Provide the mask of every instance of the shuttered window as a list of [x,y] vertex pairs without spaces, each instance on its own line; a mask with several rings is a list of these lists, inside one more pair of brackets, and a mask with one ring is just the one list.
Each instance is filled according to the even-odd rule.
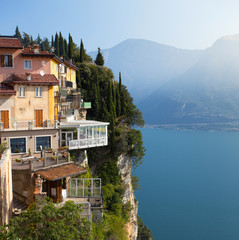
[[0,61],[1,67],[13,67],[13,56],[11,55],[0,55]]

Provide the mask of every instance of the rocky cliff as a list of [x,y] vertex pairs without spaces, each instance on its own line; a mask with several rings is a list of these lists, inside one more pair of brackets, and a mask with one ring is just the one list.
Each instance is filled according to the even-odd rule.
[[130,219],[126,226],[128,233],[128,239],[131,240],[135,240],[137,239],[138,231],[137,216],[138,210],[138,206],[137,202],[135,198],[134,191],[132,186],[131,175],[131,158],[127,155],[121,155],[118,159],[118,164],[119,172],[121,175],[123,183],[125,187],[125,191],[123,197],[123,204],[130,202],[132,207],[132,209],[130,212]]

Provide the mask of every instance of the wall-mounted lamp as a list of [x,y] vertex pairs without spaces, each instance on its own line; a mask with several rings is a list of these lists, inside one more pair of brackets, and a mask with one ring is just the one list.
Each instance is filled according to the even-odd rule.
[[7,140],[5,136],[4,141],[6,141]]
[[30,139],[32,139],[32,136],[30,136]]
[[56,137],[56,134],[53,136]]

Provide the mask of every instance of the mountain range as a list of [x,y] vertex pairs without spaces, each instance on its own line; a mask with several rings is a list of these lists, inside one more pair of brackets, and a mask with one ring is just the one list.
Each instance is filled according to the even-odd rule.
[[126,85],[133,96],[137,105],[143,113],[146,123],[152,125],[201,125],[221,124],[221,126],[237,124],[239,120],[239,35],[223,37],[219,39],[210,47],[204,50],[183,50],[145,40],[130,39],[123,42],[110,49],[103,50],[106,65],[113,69],[115,76],[118,72],[122,72],[122,81]]

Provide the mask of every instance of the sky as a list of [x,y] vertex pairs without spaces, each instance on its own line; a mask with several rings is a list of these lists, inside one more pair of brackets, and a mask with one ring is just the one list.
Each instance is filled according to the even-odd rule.
[[239,0],[132,0],[43,0],[39,1],[33,0],[0,0],[0,35],[14,35],[17,24],[21,32],[26,32],[36,38],[38,33],[42,38],[47,37],[51,40],[51,35],[55,35],[55,33],[61,31],[64,37],[67,38],[70,32],[74,40],[79,46],[81,38],[87,51],[94,51],[99,47],[102,49],[110,48],[129,38],[153,40],[158,43],[164,44],[184,49],[204,49],[211,46],[218,38],[227,35],[239,34]]

